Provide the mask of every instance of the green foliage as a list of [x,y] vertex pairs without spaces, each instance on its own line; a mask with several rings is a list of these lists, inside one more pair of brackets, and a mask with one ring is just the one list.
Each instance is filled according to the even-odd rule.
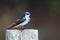
[[59,0],[49,0],[49,9],[55,16],[60,14],[60,10],[59,12],[60,8],[59,5],[60,7],[60,3]]

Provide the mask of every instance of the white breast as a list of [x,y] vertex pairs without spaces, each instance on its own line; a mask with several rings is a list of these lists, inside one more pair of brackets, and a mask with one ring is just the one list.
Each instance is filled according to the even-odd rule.
[[26,15],[26,20],[22,23],[18,25],[23,26],[27,24],[28,24],[29,20],[30,22],[30,17],[27,17]]

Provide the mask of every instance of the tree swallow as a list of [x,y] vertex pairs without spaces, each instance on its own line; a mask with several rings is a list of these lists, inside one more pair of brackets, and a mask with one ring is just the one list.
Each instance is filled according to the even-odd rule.
[[25,12],[23,15],[12,24],[10,26],[8,29],[10,29],[14,27],[18,27],[21,26],[22,27],[29,23],[30,19],[30,13],[29,12]]

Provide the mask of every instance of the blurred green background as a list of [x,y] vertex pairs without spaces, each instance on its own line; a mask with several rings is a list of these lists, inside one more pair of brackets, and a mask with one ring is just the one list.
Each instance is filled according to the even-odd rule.
[[60,40],[60,0],[0,0],[0,40],[5,40],[5,31],[8,26],[8,25],[12,24],[15,20],[19,18],[25,10],[30,10],[31,16],[31,20],[29,24],[25,26],[27,27],[25,28],[32,28],[40,30],[39,31],[39,40]]

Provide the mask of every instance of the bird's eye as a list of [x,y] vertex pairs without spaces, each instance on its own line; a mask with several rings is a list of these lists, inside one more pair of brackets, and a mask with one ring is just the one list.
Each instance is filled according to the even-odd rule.
[[30,15],[30,13],[28,12],[26,12],[26,15]]
[[28,13],[27,15],[29,15]]

